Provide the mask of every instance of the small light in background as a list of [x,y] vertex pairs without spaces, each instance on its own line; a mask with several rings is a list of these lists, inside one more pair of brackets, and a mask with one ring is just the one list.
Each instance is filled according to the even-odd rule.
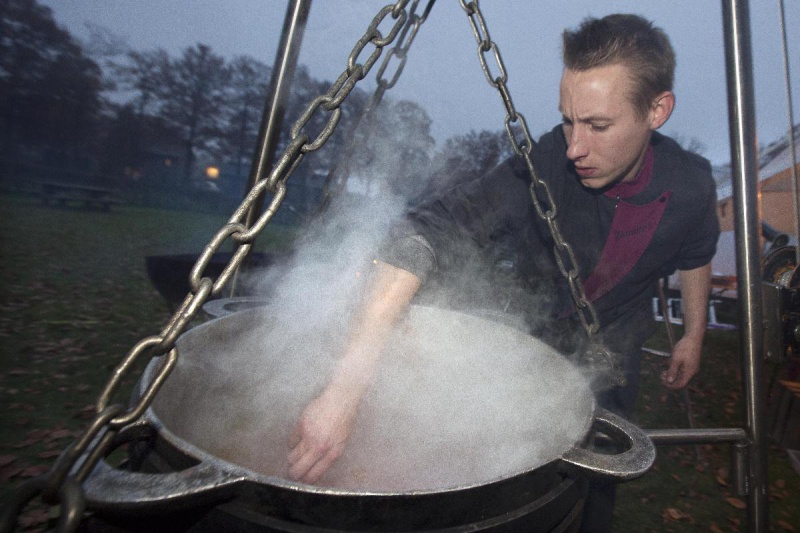
[[212,180],[216,180],[219,176],[219,170],[217,167],[213,166],[208,166],[210,167],[207,167],[205,172],[208,179]]

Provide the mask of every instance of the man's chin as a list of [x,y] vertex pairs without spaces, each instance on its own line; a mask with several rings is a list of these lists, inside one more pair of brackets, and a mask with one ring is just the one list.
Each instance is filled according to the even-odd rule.
[[590,189],[597,190],[602,189],[607,187],[611,182],[610,180],[594,178],[581,178],[580,181],[583,186]]

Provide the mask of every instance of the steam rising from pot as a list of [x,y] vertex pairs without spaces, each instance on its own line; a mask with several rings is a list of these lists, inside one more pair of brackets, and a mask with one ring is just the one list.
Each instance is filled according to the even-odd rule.
[[[388,492],[431,491],[481,484],[534,469],[554,459],[580,441],[593,417],[593,398],[579,372],[547,346],[517,330],[470,315],[428,307],[414,306],[388,346],[374,387],[365,399],[345,453],[320,481],[322,485],[350,491]],[[287,439],[303,408],[324,387],[335,357],[330,347],[342,341],[342,331],[309,331],[303,338],[287,339],[279,307],[233,315],[191,330],[178,342],[182,357],[153,407],[165,427],[184,440],[216,456],[268,476],[287,477]],[[239,339],[236,349],[229,346]]]
[[[594,402],[581,375],[549,347],[515,329],[466,314],[416,306],[386,348],[373,390],[364,402],[346,452],[320,483],[346,489],[377,491],[428,490],[477,483],[538,466],[573,445],[587,431]],[[286,477],[289,435],[307,403],[326,385],[375,254],[406,207],[406,200],[381,186],[377,193],[353,201],[342,197],[329,208],[325,221],[299,242],[291,262],[250,278],[250,293],[269,294],[270,304],[266,311],[209,324],[213,335],[191,330],[179,344],[182,355],[177,368],[156,401],[156,414],[178,436],[224,459],[268,475]],[[466,283],[490,287],[494,272],[471,272]],[[375,173],[391,176],[392,164],[373,169]],[[187,408],[197,417],[185,417]]]

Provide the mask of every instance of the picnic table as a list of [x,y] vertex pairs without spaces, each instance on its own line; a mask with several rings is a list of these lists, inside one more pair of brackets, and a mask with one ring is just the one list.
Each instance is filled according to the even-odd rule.
[[55,182],[45,182],[41,184],[41,197],[44,205],[57,205],[64,206],[70,203],[77,203],[82,205],[88,209],[101,209],[105,211],[109,210],[112,204],[121,202],[115,198],[113,190],[106,188],[79,184]]

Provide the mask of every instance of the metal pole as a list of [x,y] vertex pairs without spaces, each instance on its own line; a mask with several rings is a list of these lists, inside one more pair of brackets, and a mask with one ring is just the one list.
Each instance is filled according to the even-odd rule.
[[[251,167],[245,194],[250,191],[256,182],[268,175],[271,169],[285,112],[287,99],[296,67],[303,35],[312,0],[291,0],[287,8],[280,45],[274,63],[270,87],[270,94],[266,103],[259,132],[256,152]],[[248,228],[260,214],[263,208],[264,200],[263,194],[254,204],[247,217],[246,223]]]
[[[245,197],[257,182],[269,175],[277,148],[288,97],[297,63],[305,27],[312,0],[290,0],[287,8],[281,35],[281,39],[274,63],[270,84],[270,90],[263,112],[255,152],[252,160],[246,188],[244,192]],[[255,201],[245,217],[246,226],[250,227],[260,215],[263,209],[265,198],[263,192]],[[248,254],[234,274],[229,287],[229,297],[236,296],[239,277],[242,269],[246,269],[250,259]]]
[[750,446],[748,505],[748,532],[767,532],[767,484],[766,447],[763,408],[764,395],[762,382],[763,368],[762,348],[763,344],[763,326],[761,294],[759,219],[757,195],[757,156],[749,8],[746,0],[722,0],[729,111],[733,193],[735,213],[735,231],[737,254],[738,297],[741,327],[739,331],[742,349],[742,368],[745,402],[745,424]]
[[794,120],[789,59],[785,14],[785,8],[783,0],[779,0],[780,24],[782,36],[782,44],[785,84],[787,100],[787,116],[789,124],[788,136],[791,158],[792,190],[793,191],[795,215],[795,235],[796,239],[795,252],[795,261],[800,264],[800,199],[798,196],[798,189],[800,189],[797,167],[796,140],[794,132]]

